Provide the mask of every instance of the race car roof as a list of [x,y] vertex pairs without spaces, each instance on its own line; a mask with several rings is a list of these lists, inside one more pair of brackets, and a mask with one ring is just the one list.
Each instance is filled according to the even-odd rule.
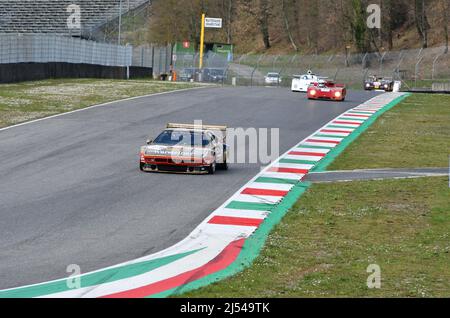
[[202,125],[188,124],[168,123],[167,126],[168,129],[179,129],[192,130],[196,130],[203,131],[210,130],[214,131],[215,130],[222,131],[226,131],[228,127],[223,125]]

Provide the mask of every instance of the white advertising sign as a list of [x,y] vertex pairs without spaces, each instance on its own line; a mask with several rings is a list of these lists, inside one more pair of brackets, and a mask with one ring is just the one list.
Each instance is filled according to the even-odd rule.
[[205,28],[222,28],[222,19],[220,18],[207,18],[209,17],[205,18]]

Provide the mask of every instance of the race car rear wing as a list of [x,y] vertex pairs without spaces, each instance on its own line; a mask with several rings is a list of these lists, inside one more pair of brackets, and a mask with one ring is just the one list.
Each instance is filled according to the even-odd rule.
[[168,123],[167,126],[168,129],[185,129],[200,130],[204,130],[219,131],[226,132],[226,131],[228,127],[227,126],[211,125],[200,125],[188,124]]
[[218,138],[219,142],[224,143],[222,144],[226,144],[227,126],[213,125],[204,125],[184,124],[170,123],[168,124],[167,125],[167,129],[182,129],[195,130],[208,131],[212,132],[215,137]]

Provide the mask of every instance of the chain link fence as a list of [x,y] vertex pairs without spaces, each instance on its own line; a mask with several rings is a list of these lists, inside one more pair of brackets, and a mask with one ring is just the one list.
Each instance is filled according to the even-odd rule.
[[204,54],[203,63],[203,67],[201,71],[199,68],[200,53],[193,53],[195,54],[187,53],[177,54],[173,56],[173,70],[176,71],[178,81],[195,81],[225,84],[229,77],[229,67],[231,64],[228,57],[221,53],[216,53],[210,51]]
[[450,83],[450,53],[445,53],[445,47],[437,47],[433,48],[383,52],[379,53],[318,55],[257,55],[251,54],[235,55],[233,61],[227,65],[227,75],[225,82],[229,84],[257,86],[267,85],[264,77],[269,73],[278,73],[281,79],[277,86],[290,86],[294,75],[304,74],[309,70],[321,76],[330,78],[354,88],[361,88],[364,81],[369,75],[375,75],[394,78],[403,82],[404,89],[424,88],[431,89],[433,83]]
[[227,55],[210,51],[204,55],[203,70],[199,70],[199,53],[173,54],[172,46],[149,45],[134,47],[130,45],[122,46],[56,35],[36,34],[0,34],[0,64],[64,62],[78,64],[89,64],[109,66],[133,66],[153,69],[153,77],[158,78],[165,78],[175,71],[178,81],[193,81],[210,82],[234,85],[255,86],[267,85],[265,76],[269,73],[278,73],[281,80],[276,86],[289,87],[294,75],[305,74],[309,69],[317,74],[345,84],[352,88],[361,88],[364,81],[369,75],[375,75],[394,78],[403,82],[403,87],[407,89],[422,88],[431,89],[433,85],[442,84],[450,87],[450,53],[446,53],[444,47],[358,54],[310,55],[273,55],[261,54]]

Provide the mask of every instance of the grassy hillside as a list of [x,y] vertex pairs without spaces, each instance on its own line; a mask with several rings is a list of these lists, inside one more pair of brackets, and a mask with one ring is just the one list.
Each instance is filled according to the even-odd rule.
[[[206,41],[231,42],[235,44],[237,53],[253,53],[266,52],[270,54],[294,53],[294,47],[303,53],[343,52],[348,44],[352,51],[363,50],[377,50],[382,48],[396,50],[418,48],[424,44],[419,33],[418,28],[423,20],[427,32],[428,46],[439,46],[445,43],[445,25],[449,25],[448,18],[445,14],[450,6],[450,0],[425,0],[426,19],[421,19],[422,9],[414,5],[422,1],[399,0],[394,2],[390,0],[375,1],[382,4],[382,31],[367,29],[366,24],[368,0],[347,0],[339,1],[317,0],[193,0],[185,1],[182,6],[177,0],[154,0],[150,12],[146,38],[140,37],[141,41],[160,43],[170,43],[187,40],[198,44],[200,31],[200,16],[203,11],[209,16],[223,17],[224,27],[220,30],[206,30]],[[132,38],[132,32],[128,35]]]

